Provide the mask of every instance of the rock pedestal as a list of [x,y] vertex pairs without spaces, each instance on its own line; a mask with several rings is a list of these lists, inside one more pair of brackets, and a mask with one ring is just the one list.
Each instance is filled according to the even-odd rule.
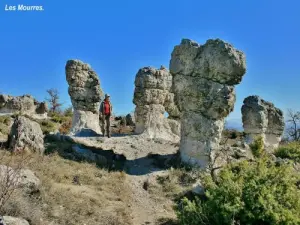
[[[168,70],[163,67],[161,69],[157,69],[150,67],[144,67],[138,71],[135,81],[135,85],[134,98],[133,102],[136,106],[135,111],[135,123],[136,127],[135,132],[138,134],[143,134],[151,138],[158,138],[178,142],[179,140],[180,125],[177,120],[180,116],[177,108],[174,104],[174,95],[171,91],[172,85],[172,76]],[[164,116],[165,112],[169,113],[170,119]]]
[[103,93],[100,87],[100,81],[96,73],[92,70],[90,66],[78,60],[68,60],[66,66],[66,78],[69,85],[68,91],[71,98],[72,104],[74,109],[73,116],[71,132],[72,135],[80,135],[80,131],[83,129],[89,129],[94,132],[101,134],[101,130],[99,124],[99,110],[101,98],[103,97]]
[[187,39],[183,39],[180,45],[176,46],[173,51],[170,63],[170,71],[173,76],[173,91],[175,95],[174,99],[176,104],[181,112],[181,133],[180,150],[182,161],[192,164],[196,164],[203,168],[207,167],[218,150],[222,132],[224,125],[224,118],[233,110],[235,99],[234,85],[239,84],[246,71],[245,57],[243,53],[237,50],[231,45],[219,39],[213,40],[209,40],[202,46],[197,43]]
[[264,142],[265,148],[268,152],[272,152],[276,148],[277,148],[281,140],[284,129],[284,120],[283,113],[280,109],[276,108],[273,104],[262,99],[258,96],[250,96],[245,98],[243,104],[241,111],[242,111],[242,116],[244,132],[246,133],[246,137],[245,142],[250,145],[258,136],[262,137]]

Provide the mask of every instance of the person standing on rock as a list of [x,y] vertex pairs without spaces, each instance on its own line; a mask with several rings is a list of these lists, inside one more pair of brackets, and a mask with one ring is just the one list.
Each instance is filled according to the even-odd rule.
[[110,96],[109,94],[105,94],[105,98],[102,102],[100,106],[100,111],[102,124],[102,128],[103,138],[105,135],[105,128],[106,126],[107,135],[109,139],[111,137],[110,124],[110,120],[112,113],[112,105],[110,101]]

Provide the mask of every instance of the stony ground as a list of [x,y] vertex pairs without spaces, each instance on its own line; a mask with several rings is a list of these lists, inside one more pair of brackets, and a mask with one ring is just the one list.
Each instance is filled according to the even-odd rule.
[[[8,215],[24,218],[29,221],[31,225],[59,225],[76,224],[99,225],[130,224],[134,225],[159,224],[175,224],[176,216],[173,208],[175,196],[190,188],[194,181],[183,185],[180,180],[190,172],[173,168],[168,163],[174,162],[178,148],[177,144],[156,140],[149,140],[134,135],[118,136],[110,138],[103,137],[91,138],[74,138],[73,142],[65,141],[56,141],[49,143],[47,155],[43,156],[32,155],[25,167],[35,172],[42,184],[40,192],[32,196],[25,195],[20,191],[16,191],[3,210]],[[74,145],[83,146],[87,148],[92,147],[93,152],[110,151],[125,155],[124,170],[114,170],[106,166],[100,167],[94,163],[76,158],[70,158],[70,152],[74,151]],[[13,156],[12,164],[18,164],[18,156]],[[7,159],[10,157],[6,151],[0,151],[0,153],[6,155]],[[162,154],[161,159],[158,153]]]

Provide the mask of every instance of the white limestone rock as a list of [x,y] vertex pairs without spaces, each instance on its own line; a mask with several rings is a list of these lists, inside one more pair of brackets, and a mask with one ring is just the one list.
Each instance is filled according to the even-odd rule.
[[246,70],[245,56],[241,51],[237,50],[231,45],[219,39],[213,40],[209,40],[202,46],[195,42],[187,39],[183,39],[180,45],[176,46],[173,51],[170,63],[170,71],[173,76],[173,82],[174,102],[181,113],[181,138],[180,149],[182,160],[191,164],[196,164],[203,168],[207,168],[211,161],[218,151],[225,118],[234,108],[235,98],[234,85],[240,83]]
[[23,151],[37,152],[41,154],[43,154],[45,149],[44,146],[44,136],[40,126],[37,122],[31,120],[23,116],[18,116],[14,121],[9,136],[9,146],[12,151]]
[[[172,87],[172,76],[166,68],[157,69],[150,67],[144,67],[138,71],[135,81],[135,89],[133,102],[136,106],[135,111],[135,123],[136,127],[134,131],[138,134],[142,134],[151,138],[158,138],[177,142],[179,141],[180,123],[177,121],[180,114],[178,109],[174,103],[174,95],[171,91]],[[164,116],[165,112],[169,113],[170,119]]]
[[242,112],[243,127],[246,134],[246,138],[245,140],[247,144],[251,144],[259,135],[263,138],[264,144],[267,151],[272,152],[276,148],[277,148],[282,137],[284,129],[284,120],[283,113],[280,109],[276,108],[273,104],[262,99],[258,96],[250,96],[244,99],[244,103],[241,110]]
[[89,65],[84,63],[79,60],[68,60],[65,68],[66,72],[66,78],[69,85],[68,91],[71,98],[72,103],[74,110],[73,118],[72,123],[71,134],[76,135],[80,135],[81,129],[85,128],[90,129],[94,131],[99,134],[101,134],[101,131],[99,123],[99,109],[102,96],[103,98],[103,93],[100,87],[100,81],[96,73],[92,69]]

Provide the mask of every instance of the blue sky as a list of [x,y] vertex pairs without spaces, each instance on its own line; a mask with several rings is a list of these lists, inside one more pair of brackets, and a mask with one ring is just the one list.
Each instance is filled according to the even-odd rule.
[[[0,60],[1,64],[0,77],[0,92],[13,95],[31,94],[39,100],[43,100],[46,96],[46,89],[56,88],[60,91],[62,100],[66,106],[70,105],[70,99],[67,91],[68,87],[65,78],[64,66],[68,59],[79,59],[90,64],[99,75],[102,88],[111,94],[115,110],[120,115],[131,111],[135,108],[132,102],[135,76],[139,68],[146,66],[160,67],[160,65],[169,66],[170,56],[174,46],[180,43],[182,38],[189,38],[203,44],[208,38],[221,38],[231,43],[237,48],[245,52],[247,61],[247,72],[241,84],[236,87],[237,99],[234,112],[229,117],[232,121],[240,119],[240,109],[244,98],[250,95],[257,94],[284,110],[288,108],[300,110],[299,90],[300,78],[300,1],[254,0],[249,1],[235,0],[196,1],[188,0],[183,1],[155,0],[120,0],[116,1],[110,0],[71,0],[0,0]],[[43,5],[44,12],[8,12],[4,10],[6,4]]]

